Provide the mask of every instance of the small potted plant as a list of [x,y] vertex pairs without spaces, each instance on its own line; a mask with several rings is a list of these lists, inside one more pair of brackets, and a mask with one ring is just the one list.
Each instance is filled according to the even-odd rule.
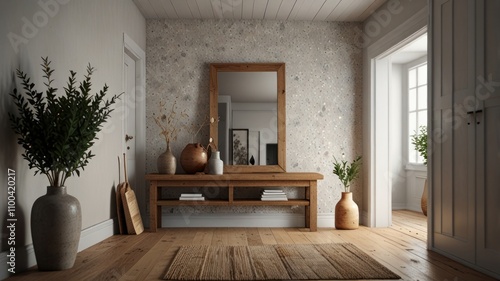
[[359,226],[359,210],[357,205],[352,198],[352,193],[350,190],[351,183],[358,177],[361,169],[361,156],[359,156],[349,164],[347,161],[338,161],[334,156],[334,166],[333,173],[338,176],[344,188],[340,201],[336,204],[335,211],[335,229],[357,229]]
[[24,149],[23,158],[27,160],[30,169],[35,169],[35,174],[43,174],[47,176],[50,184],[47,188],[47,194],[38,198],[34,203],[31,212],[31,229],[35,254],[39,270],[61,270],[71,268],[75,262],[81,231],[81,212],[79,200],[67,193],[65,183],[70,176],[79,175],[94,155],[90,150],[103,124],[109,117],[112,111],[111,107],[120,96],[114,94],[109,100],[105,99],[108,89],[107,84],[97,94],[91,95],[91,76],[94,70],[89,64],[87,68],[87,72],[82,82],[76,83],[76,73],[72,70],[63,94],[57,94],[57,88],[52,87],[52,75],[54,71],[51,67],[48,58],[43,58],[42,69],[44,73],[46,92],[38,92],[28,76],[22,70],[17,70],[17,76],[22,82],[24,92],[19,92],[15,88],[11,94],[17,109],[17,113],[9,113],[12,128],[18,135],[18,142]]
[[[426,126],[420,126],[419,131],[420,132],[415,132],[411,139],[412,143],[415,147],[415,149],[420,155],[424,160],[422,164],[427,165],[427,141],[428,137],[427,128]],[[421,208],[424,215],[427,216],[427,195],[428,185],[427,178],[424,183],[423,194],[422,192],[421,203]]]

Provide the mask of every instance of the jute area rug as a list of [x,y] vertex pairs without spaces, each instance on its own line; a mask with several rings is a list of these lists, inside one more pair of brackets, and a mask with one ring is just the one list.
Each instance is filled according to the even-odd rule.
[[342,243],[338,244],[327,244],[305,245],[292,244],[253,246],[184,246],[179,249],[164,278],[168,280],[335,280],[358,279],[400,279],[400,277],[350,243]]

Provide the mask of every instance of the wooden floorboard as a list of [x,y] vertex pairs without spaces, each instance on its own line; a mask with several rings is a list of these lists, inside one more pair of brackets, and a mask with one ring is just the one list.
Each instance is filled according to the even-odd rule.
[[65,271],[55,272],[38,272],[36,267],[8,278],[9,281],[37,280],[62,280],[66,281],[99,280],[118,280],[122,281],[151,280],[161,280],[180,245],[255,245],[278,244],[313,244],[350,242],[406,280],[443,280],[456,281],[460,280],[483,281],[496,280],[434,252],[427,250],[427,218],[418,212],[399,210],[393,212],[393,225],[388,228],[368,228],[363,226],[356,230],[345,231],[325,228],[312,232],[304,228],[188,228],[160,229],[155,233],[146,232],[138,236],[128,235],[116,235],[79,253],[74,268]]

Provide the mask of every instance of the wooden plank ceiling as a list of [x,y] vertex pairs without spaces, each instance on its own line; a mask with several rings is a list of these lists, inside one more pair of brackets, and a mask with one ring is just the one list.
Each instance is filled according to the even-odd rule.
[[148,19],[230,19],[238,20],[251,19],[281,20],[329,21],[363,21],[387,0],[133,0],[144,16]]

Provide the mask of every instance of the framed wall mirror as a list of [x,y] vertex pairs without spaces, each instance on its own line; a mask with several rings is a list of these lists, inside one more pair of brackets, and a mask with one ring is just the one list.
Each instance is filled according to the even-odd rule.
[[221,158],[224,162],[224,173],[241,173],[286,172],[286,128],[285,63],[218,63],[210,65],[210,116],[219,122],[212,123],[210,127],[210,136],[220,152]]

